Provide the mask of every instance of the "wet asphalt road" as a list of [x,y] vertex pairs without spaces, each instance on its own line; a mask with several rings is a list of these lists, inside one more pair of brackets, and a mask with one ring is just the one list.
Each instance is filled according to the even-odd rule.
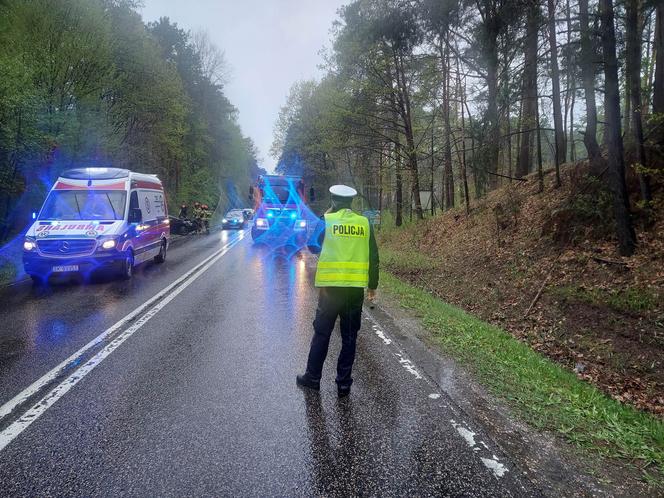
[[353,391],[349,399],[337,400],[334,371],[339,345],[338,333],[333,337],[320,394],[300,390],[293,381],[305,364],[317,296],[312,284],[316,260],[309,254],[286,258],[265,247],[256,247],[241,233],[224,232],[192,238],[171,249],[166,265],[143,265],[133,280],[53,285],[46,289],[34,289],[27,282],[2,291],[0,313],[0,404],[12,403],[21,392],[83,346],[224,246],[235,244],[177,294],[144,321],[139,314],[23,404],[0,420],[2,434],[26,417],[25,412],[66,379],[130,325],[136,330],[0,451],[0,494],[7,496],[373,496],[539,496],[537,490],[483,432],[480,425],[454,405],[442,390],[422,374],[395,340],[395,335],[373,315],[366,313],[358,342]]

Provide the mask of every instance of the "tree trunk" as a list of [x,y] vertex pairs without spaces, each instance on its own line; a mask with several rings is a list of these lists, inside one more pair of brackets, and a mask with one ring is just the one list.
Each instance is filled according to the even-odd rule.
[[379,158],[378,181],[379,190],[378,195],[378,211],[382,213],[383,207],[383,163],[384,159],[383,155],[384,151],[384,144],[381,148]]
[[522,115],[520,125],[520,145],[515,173],[516,178],[521,178],[529,173],[537,118],[537,59],[539,7],[537,1],[532,1],[528,9],[524,55],[525,61],[522,86]]
[[518,168],[519,160],[519,155],[521,150],[522,132],[521,134],[523,117],[524,105],[523,94],[519,104],[519,114],[517,122],[517,129],[518,133],[516,135],[516,141],[517,161],[515,169],[515,175],[516,177],[516,172]]
[[[513,176],[513,160],[512,139],[511,116],[509,104],[508,101],[506,112],[506,125],[507,141],[506,145],[507,151],[507,165],[508,167],[507,174],[510,178],[510,184]],[[509,100],[509,94],[508,97]]]
[[[572,41],[572,28],[570,0],[566,0],[566,7],[567,41],[567,51],[568,55],[567,62],[567,87],[566,102],[569,102],[569,136],[568,140],[570,155],[570,162],[576,162],[576,156],[574,134],[574,110],[576,94],[576,70],[577,64],[575,55],[570,48]],[[566,125],[567,119],[568,108],[566,103]]]
[[403,59],[395,53],[394,58],[395,65],[397,86],[399,93],[397,97],[401,117],[403,121],[407,148],[408,165],[412,175],[411,182],[411,196],[414,202],[416,215],[418,220],[423,220],[423,214],[420,195],[418,164],[412,122],[412,117],[409,93],[405,79],[405,72],[403,64]]
[[630,95],[631,91],[629,80],[629,76],[626,74],[625,82],[624,95],[624,106],[622,114],[623,118],[623,131],[626,137],[629,137],[631,134],[631,119],[632,115],[631,104],[632,103]]
[[395,226],[401,226],[403,222],[402,214],[403,206],[403,187],[401,163],[401,146],[397,138],[395,145],[395,174],[396,186],[395,184],[396,191],[395,195],[396,207]]
[[450,209],[454,207],[454,186],[452,162],[451,143],[450,108],[450,85],[449,48],[447,42],[446,44],[442,60],[444,71],[443,76],[444,81],[443,86],[443,113],[444,135],[444,146],[445,190],[445,208]]
[[424,219],[423,211],[422,207],[420,194],[419,175],[417,158],[415,148],[414,139],[411,137],[408,141],[408,145],[409,151],[408,155],[409,161],[409,168],[411,172],[411,187],[412,197],[414,204],[415,212],[418,220]]
[[[435,215],[435,199],[434,192],[435,184],[434,175],[435,171],[434,148],[434,129],[435,121],[432,115],[431,130],[431,135],[430,158],[431,162],[430,173],[430,213],[432,217]],[[442,207],[442,199],[441,201],[441,209]],[[442,196],[442,190],[441,193]]]
[[601,36],[603,52],[605,81],[606,123],[606,134],[607,144],[609,181],[613,194],[613,203],[616,231],[620,252],[624,256],[632,255],[635,249],[636,240],[630,217],[629,206],[629,200],[626,187],[623,144],[621,132],[620,107],[620,99],[618,79],[618,65],[616,55],[616,47],[613,0],[600,0]]
[[[476,2],[482,20],[480,28],[483,41],[483,56],[486,67],[485,81],[487,88],[487,108],[485,114],[485,121],[487,125],[487,137],[482,140],[485,152],[482,156],[482,166],[488,177],[485,182],[489,189],[495,189],[498,185],[498,165],[500,149],[500,127],[498,111],[498,82],[499,70],[498,47],[498,38],[504,22],[500,15],[498,3],[493,0],[484,0]],[[480,182],[481,178],[475,169],[476,196],[481,194]]]
[[639,180],[642,199],[648,203],[652,200],[649,177],[637,169],[646,166],[643,127],[641,112],[641,46],[639,22],[639,0],[627,0],[626,7],[626,44],[626,81],[630,96],[631,108],[632,136],[636,153],[637,171]]
[[579,0],[580,43],[581,45],[581,51],[580,64],[583,82],[586,105],[586,129],[584,135],[584,143],[591,163],[595,163],[601,156],[600,149],[597,140],[597,115],[595,93],[595,56],[590,35],[588,7],[588,0]]
[[646,67],[644,71],[644,75],[642,87],[645,91],[642,95],[642,106],[641,104],[642,118],[644,121],[650,110],[651,100],[651,91],[653,83],[654,67],[653,37],[653,25],[654,11],[646,20],[647,28],[648,28],[646,36],[646,51],[645,55]]
[[489,127],[487,165],[486,169],[489,176],[488,182],[490,189],[495,189],[498,185],[498,178],[497,174],[499,155],[499,137],[500,133],[498,115],[498,75],[497,30],[493,31],[489,30],[490,36],[488,39],[489,44],[486,55],[487,61],[487,80],[488,90],[487,119]]
[[[510,74],[507,69],[509,67],[511,47],[509,43],[503,43],[503,63],[505,70],[502,71],[502,101],[501,103],[504,109],[503,116],[506,138],[504,148],[507,169],[506,173],[511,184],[513,175],[512,159],[511,116],[510,93]],[[505,173],[504,167],[502,172]]]
[[576,84],[575,79],[576,78],[572,78],[572,90],[570,112],[569,140],[570,146],[570,160],[574,163],[576,160],[576,144],[574,136],[574,113],[576,93],[574,88]]
[[561,98],[560,91],[560,80],[558,62],[556,32],[555,9],[554,0],[548,0],[549,30],[549,38],[551,65],[551,71],[553,95],[553,108],[555,135],[555,158],[556,186],[560,186],[561,182],[560,175],[560,164],[565,163],[566,159],[565,131],[562,124]]
[[542,153],[541,132],[540,127],[539,106],[539,102],[537,102],[536,111],[536,124],[537,155],[538,161],[537,165],[538,177],[538,192],[541,193],[544,191],[544,181],[543,168]]
[[664,2],[659,2],[656,8],[655,35],[655,40],[653,48],[655,55],[655,69],[653,89],[653,113],[664,113]]
[[461,169],[464,194],[464,198],[467,215],[470,211],[469,204],[469,192],[468,185],[466,164],[465,117],[464,111],[465,101],[465,84],[463,89],[461,85],[460,64],[458,57],[457,60],[457,84],[461,114],[462,151],[461,158]]

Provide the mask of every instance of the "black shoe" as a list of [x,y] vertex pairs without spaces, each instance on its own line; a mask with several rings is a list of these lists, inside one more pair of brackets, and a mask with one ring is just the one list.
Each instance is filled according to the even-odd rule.
[[305,375],[297,375],[296,380],[297,386],[304,387],[318,391],[320,390],[320,384],[318,381],[314,381],[310,379]]
[[339,387],[338,385],[338,397],[340,398],[344,398],[350,395],[351,390],[350,386],[348,387]]

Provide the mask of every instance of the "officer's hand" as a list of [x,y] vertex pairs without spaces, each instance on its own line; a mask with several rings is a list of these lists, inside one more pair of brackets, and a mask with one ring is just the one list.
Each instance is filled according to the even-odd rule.
[[374,289],[368,289],[367,292],[367,300],[371,302],[374,302],[376,297],[376,290]]

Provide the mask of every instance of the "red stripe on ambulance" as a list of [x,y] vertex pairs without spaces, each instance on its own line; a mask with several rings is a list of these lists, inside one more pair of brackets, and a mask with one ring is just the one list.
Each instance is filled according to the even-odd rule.
[[60,181],[55,184],[54,190],[126,190],[126,186],[124,181],[110,184],[102,184],[96,183],[90,186],[84,185],[71,184]]

